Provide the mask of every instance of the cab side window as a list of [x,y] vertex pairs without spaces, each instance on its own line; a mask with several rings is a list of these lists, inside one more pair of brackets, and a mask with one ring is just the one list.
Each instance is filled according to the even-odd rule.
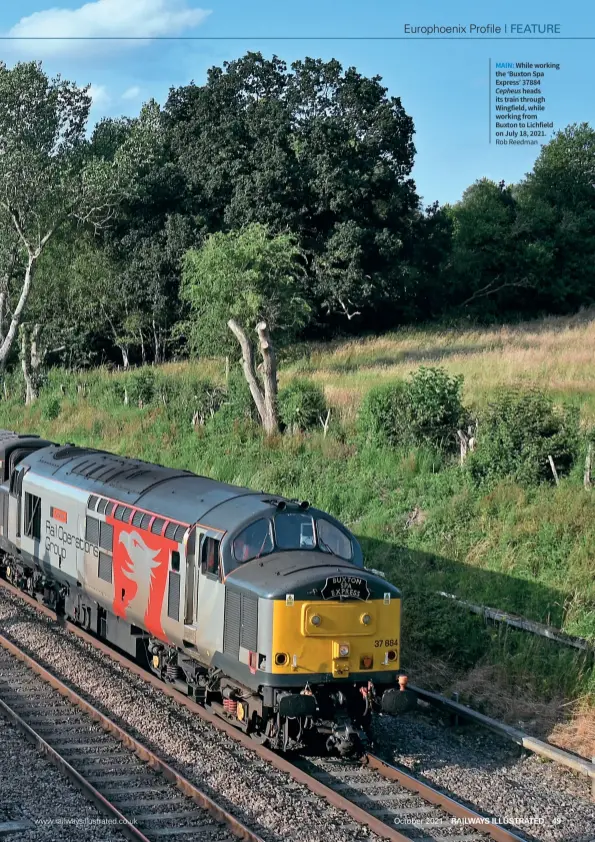
[[207,574],[215,577],[219,577],[220,559],[219,551],[220,545],[220,541],[210,537],[206,536],[202,539],[201,552],[201,570],[202,574]]

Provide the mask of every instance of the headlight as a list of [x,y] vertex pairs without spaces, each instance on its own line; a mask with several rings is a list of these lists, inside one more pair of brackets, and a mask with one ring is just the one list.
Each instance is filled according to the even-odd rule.
[[370,624],[372,619],[370,615],[366,613],[362,615],[360,619],[363,624],[368,625]]
[[339,649],[339,656],[342,657],[348,657],[350,649],[348,644],[340,644]]
[[315,626],[319,626],[321,623],[321,617],[318,615],[313,615],[311,618],[311,623]]

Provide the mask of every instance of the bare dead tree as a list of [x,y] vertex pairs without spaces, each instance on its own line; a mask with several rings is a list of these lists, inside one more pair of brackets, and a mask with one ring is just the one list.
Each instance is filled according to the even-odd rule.
[[262,321],[256,327],[262,361],[262,378],[263,384],[261,388],[256,372],[254,347],[244,328],[234,319],[229,319],[228,326],[238,341],[242,354],[242,365],[245,377],[264,429],[268,436],[278,432],[279,426],[277,407],[277,393],[278,389],[276,357],[266,322]]

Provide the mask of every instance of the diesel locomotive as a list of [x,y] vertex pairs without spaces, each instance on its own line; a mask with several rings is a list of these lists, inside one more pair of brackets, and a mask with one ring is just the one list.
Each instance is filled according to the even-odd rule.
[[346,754],[359,750],[375,709],[396,714],[411,704],[399,669],[401,593],[395,586],[364,568],[361,548],[353,535],[336,519],[308,504],[219,482],[192,473],[81,447],[57,444],[33,435],[0,430],[0,576],[53,607],[55,611],[148,666],[165,681],[171,682],[259,741],[285,750],[323,739],[327,749]]

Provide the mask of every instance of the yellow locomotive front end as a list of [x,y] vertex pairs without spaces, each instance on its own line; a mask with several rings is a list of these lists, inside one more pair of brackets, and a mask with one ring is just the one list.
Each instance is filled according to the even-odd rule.
[[349,601],[339,599],[317,600],[295,600],[292,595],[274,601],[273,619],[271,672],[276,675],[302,676],[317,683],[331,679],[347,679],[358,681],[390,682],[396,680],[400,664],[401,599],[387,590],[381,598]]

